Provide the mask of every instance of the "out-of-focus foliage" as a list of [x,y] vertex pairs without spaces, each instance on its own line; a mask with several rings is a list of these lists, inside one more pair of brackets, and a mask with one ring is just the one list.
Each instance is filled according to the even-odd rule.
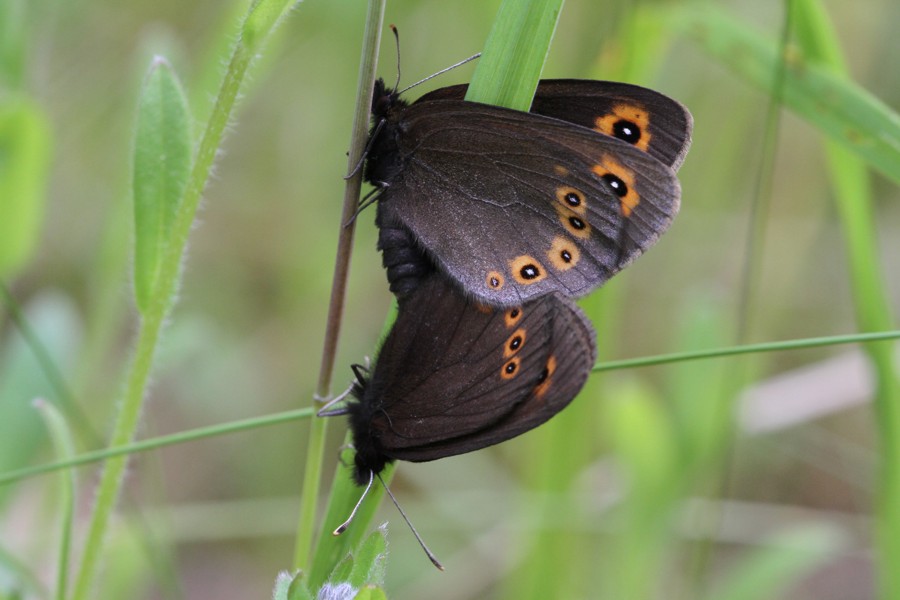
[[[392,489],[449,573],[437,574],[389,503],[380,513],[392,522],[383,587],[390,598],[775,598],[840,600],[875,598],[870,521],[876,447],[866,369],[843,347],[595,375],[573,406],[539,430],[488,451],[397,469]],[[141,435],[146,437],[308,404],[317,377],[340,209],[365,3],[308,0],[297,5],[257,64],[206,191],[184,266],[184,277],[157,362]],[[682,213],[658,246],[583,304],[597,326],[601,360],[723,345],[735,341],[752,206],[764,178],[772,178],[764,240],[752,258],[757,263],[750,342],[851,332],[857,328],[842,238],[826,176],[822,133],[792,111],[781,113],[774,154],[763,154],[768,94],[730,69],[667,13],[680,3],[636,14],[633,2],[566,1],[543,77],[625,79],[658,89],[686,103],[696,119],[694,144],[682,171]],[[35,237],[13,269],[0,271],[31,319],[96,432],[108,432],[126,358],[132,350],[130,164],[139,89],[151,55],[164,54],[183,83],[195,120],[207,113],[245,1],[11,2],[0,9],[0,32],[28,31],[0,41],[0,105],[24,96],[46,123],[46,164],[34,183],[36,223],[15,232]],[[110,576],[97,598],[233,598],[268,597],[277,573],[289,569],[307,425],[300,423],[182,445],[134,459],[105,571]],[[480,1],[436,2],[390,0],[386,20],[400,29],[402,81],[409,84],[481,49],[498,4]],[[894,39],[900,8],[893,0],[830,1],[824,4],[841,40],[852,82],[892,111],[900,104],[900,48]],[[56,478],[48,477],[5,488],[0,519],[0,594],[26,570],[52,574],[57,538]],[[369,209],[360,216],[338,364],[346,366],[373,354],[390,301]],[[37,417],[22,416],[36,394],[54,399],[4,308],[0,315],[0,424],[15,421],[35,430],[19,448],[10,469],[54,456]],[[896,183],[875,173],[871,179],[884,281],[894,311],[900,306],[900,195]],[[716,7],[775,45],[782,35],[783,4],[734,1]],[[469,64],[408,92],[409,97],[471,78]],[[382,42],[381,74],[392,80],[397,70],[392,37]],[[80,472],[80,504],[89,502],[95,469]],[[340,368],[334,390],[350,382],[350,368]],[[342,433],[334,426],[331,454],[337,459]],[[0,175],[11,164],[0,144]]]

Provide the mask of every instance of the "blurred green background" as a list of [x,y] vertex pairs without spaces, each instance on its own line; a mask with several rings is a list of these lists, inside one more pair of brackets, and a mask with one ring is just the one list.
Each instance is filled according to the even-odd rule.
[[[392,488],[448,572],[435,572],[389,503],[379,519],[391,521],[387,589],[394,598],[770,598],[855,600],[875,597],[871,513],[877,449],[869,379],[858,350],[842,347],[597,374],[572,406],[544,427],[496,448],[428,464],[401,464]],[[364,2],[304,1],[294,9],[256,64],[209,184],[191,240],[179,296],[157,360],[141,429],[142,438],[304,406],[310,402],[317,377],[338,227],[365,8]],[[635,20],[635,2],[567,0],[543,77],[626,78],[662,91],[688,105],[695,118],[694,144],[682,171],[682,213],[657,247],[583,304],[597,326],[601,360],[730,345],[737,341],[748,251],[754,261],[747,342],[854,332],[857,328],[844,252],[819,132],[789,111],[781,112],[775,147],[765,147],[769,95],[735,75],[672,19],[646,28]],[[138,90],[153,55],[165,55],[186,86],[197,123],[205,119],[246,2],[0,0],[0,103],[24,99],[46,119],[49,161],[36,247],[5,280],[100,436],[107,437],[135,330],[131,285],[131,155]],[[180,445],[132,458],[124,501],[107,550],[99,598],[268,598],[277,572],[290,567],[308,424],[299,422]],[[390,0],[385,20],[400,28],[403,82],[410,83],[481,50],[499,2]],[[30,401],[55,395],[4,307],[0,313],[0,465],[4,471],[54,458],[43,427]],[[825,1],[854,81],[894,110],[900,105],[899,4],[892,0]],[[53,570],[57,479],[48,476],[0,488],[0,593],[26,568],[41,576]],[[373,355],[391,300],[375,246],[374,211],[365,212],[359,222],[334,389],[350,382],[349,364]],[[895,182],[873,173],[878,245],[891,308],[900,308],[900,193]],[[709,3],[774,41],[782,35],[784,4],[738,1]],[[761,245],[748,247],[752,206],[761,195],[769,206]],[[410,91],[410,97],[471,78],[468,64]],[[79,516],[87,514],[98,469],[80,469]],[[397,70],[393,39],[384,38],[379,72],[391,82]],[[328,456],[336,458],[344,427],[333,423]],[[678,3],[641,4],[651,15]]]

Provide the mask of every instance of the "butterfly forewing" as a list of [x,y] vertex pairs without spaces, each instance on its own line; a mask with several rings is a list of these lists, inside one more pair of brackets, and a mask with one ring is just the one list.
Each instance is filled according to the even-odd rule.
[[650,246],[669,225],[679,206],[680,188],[674,171],[643,151],[617,139],[557,120],[500,108],[457,101],[438,101],[410,106],[403,111],[398,150],[403,169],[385,191],[379,206],[379,221],[399,224],[413,232],[418,242],[445,273],[485,303],[509,306],[555,291],[578,297],[597,287]]

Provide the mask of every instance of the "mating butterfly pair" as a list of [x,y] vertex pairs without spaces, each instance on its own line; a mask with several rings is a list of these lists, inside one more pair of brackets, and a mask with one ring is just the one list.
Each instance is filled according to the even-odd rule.
[[681,104],[655,91],[620,83],[572,80],[541,81],[529,113],[464,101],[466,85],[441,88],[408,105],[380,80],[376,83],[365,177],[378,191],[379,242],[392,291],[399,296],[399,315],[368,378],[356,369],[355,399],[347,408],[356,449],[355,480],[363,485],[393,460],[425,461],[468,452],[507,440],[543,423],[566,406],[584,385],[596,356],[593,327],[570,299],[589,293],[635,259],[668,228],[679,207],[680,188],[676,175],[690,144],[692,117]]

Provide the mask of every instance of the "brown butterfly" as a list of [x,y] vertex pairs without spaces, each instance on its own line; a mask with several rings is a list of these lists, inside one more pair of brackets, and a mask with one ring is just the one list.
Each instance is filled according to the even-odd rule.
[[[601,285],[649,247],[668,228],[680,205],[680,186],[675,174],[689,147],[693,118],[681,104],[655,91],[622,83],[579,80],[540,81],[530,113],[465,101],[466,85],[437,89],[409,105],[379,79],[373,101],[373,122],[364,176],[379,190],[377,222],[382,228],[403,232],[406,245],[419,249],[445,275],[484,304],[510,307],[552,292],[579,297]],[[403,288],[404,262],[387,272],[394,292]]]

